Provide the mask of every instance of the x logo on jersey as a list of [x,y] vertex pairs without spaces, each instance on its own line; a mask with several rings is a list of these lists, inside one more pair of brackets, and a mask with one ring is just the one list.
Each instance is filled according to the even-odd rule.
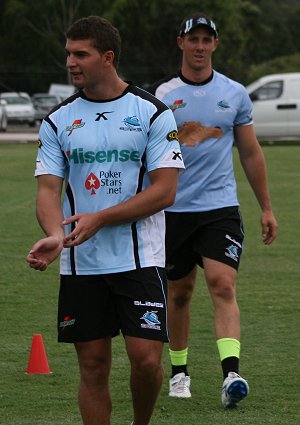
[[108,120],[108,118],[104,115],[107,114],[114,112],[115,111],[106,111],[108,112],[96,113],[97,117],[95,120],[96,121],[100,121],[101,118],[105,119],[103,120]]
[[174,157],[173,155],[172,160],[178,160],[176,159],[182,160],[181,153],[182,152],[174,152],[173,150]]

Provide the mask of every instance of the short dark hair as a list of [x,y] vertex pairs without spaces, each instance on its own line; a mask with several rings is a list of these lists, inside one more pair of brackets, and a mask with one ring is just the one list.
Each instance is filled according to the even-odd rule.
[[88,16],[78,20],[71,25],[66,32],[66,38],[73,40],[87,40],[89,39],[94,40],[94,47],[102,54],[109,50],[114,51],[114,59],[113,63],[116,69],[119,64],[121,49],[121,38],[118,29],[113,26],[108,20],[99,16]]

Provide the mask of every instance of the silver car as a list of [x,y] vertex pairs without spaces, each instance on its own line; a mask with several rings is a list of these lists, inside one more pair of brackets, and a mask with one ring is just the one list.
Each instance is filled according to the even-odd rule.
[[7,121],[6,104],[7,104],[5,100],[4,99],[0,99],[0,132],[5,132],[7,129]]
[[35,93],[37,94],[33,94],[31,98],[35,109],[35,118],[40,121],[57,105],[64,99],[59,96],[55,95],[51,95],[47,93]]
[[29,124],[29,126],[35,126],[35,110],[29,95],[24,92],[5,92],[0,94],[0,98],[5,100],[6,104],[5,109],[6,109],[7,119],[8,123],[18,123],[23,124],[21,123]]

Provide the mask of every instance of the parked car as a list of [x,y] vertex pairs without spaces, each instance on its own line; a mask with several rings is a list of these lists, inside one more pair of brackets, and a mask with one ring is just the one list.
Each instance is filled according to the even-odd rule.
[[273,138],[273,139],[280,138],[296,139],[300,138],[300,73],[286,73],[280,74],[267,75],[261,78],[247,86],[247,90],[253,103],[253,116],[256,133],[258,138],[262,139]]
[[32,100],[35,110],[35,119],[40,121],[58,104],[63,100],[60,96],[55,95],[51,95],[47,93],[37,93],[33,95],[32,96]]
[[6,106],[5,106],[7,117],[8,123],[26,123],[31,126],[35,126],[35,111],[30,97],[27,93],[23,92],[4,92],[0,94],[0,98],[6,100]]
[[4,99],[0,99],[0,132],[5,132],[7,128],[7,121],[6,104],[7,104],[5,100]]

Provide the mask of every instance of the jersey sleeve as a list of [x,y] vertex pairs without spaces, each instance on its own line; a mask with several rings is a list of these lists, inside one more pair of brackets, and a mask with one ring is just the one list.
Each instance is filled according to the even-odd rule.
[[235,126],[242,125],[248,125],[253,123],[252,113],[253,107],[252,102],[245,88],[244,87],[240,85],[240,106],[237,114],[234,123]]
[[65,177],[67,166],[67,162],[65,157],[61,149],[55,129],[45,120],[42,123],[39,134],[39,148],[36,160],[35,176],[43,175],[48,174],[57,176],[63,178]]
[[148,172],[160,168],[176,168],[183,169],[184,165],[178,139],[178,133],[175,119],[170,109],[166,109],[155,118],[152,123],[149,130],[149,139],[146,152],[146,166]]

